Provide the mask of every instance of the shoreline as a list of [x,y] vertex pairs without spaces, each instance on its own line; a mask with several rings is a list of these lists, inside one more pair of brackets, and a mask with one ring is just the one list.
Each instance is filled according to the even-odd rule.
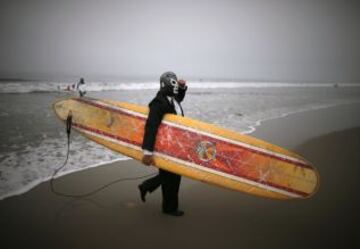
[[[295,112],[289,113],[285,113],[279,116],[257,121],[254,125],[250,126],[250,131],[245,131],[241,133],[243,134],[253,136],[266,141],[273,143],[282,147],[288,147],[288,144],[281,144],[281,141],[278,143],[267,140],[268,135],[264,135],[269,132],[268,131],[267,127],[269,123],[276,122],[281,122],[282,119],[287,118],[292,118],[293,115],[300,115],[313,112],[320,112],[333,109],[331,108],[343,108],[347,109],[348,106],[351,110],[353,107],[351,106],[359,106],[360,111],[360,103],[344,103],[346,104],[332,105],[326,106],[313,109],[307,109]],[[52,178],[50,177],[44,179],[40,179],[27,186],[22,189],[12,192],[0,197],[0,202],[9,198],[21,195],[26,193],[30,191],[41,184],[49,181]],[[86,168],[69,171],[63,173],[59,172],[54,178],[55,179],[71,174],[75,174],[82,171],[91,169],[95,167],[99,167],[109,165],[119,161],[123,161],[134,160],[131,158],[118,158],[111,161],[97,163],[97,164],[87,166]],[[358,123],[360,126],[360,118]],[[333,128],[332,131],[336,131],[336,127],[335,130]],[[338,130],[342,130],[341,128],[337,128]],[[293,148],[286,148],[290,150]],[[351,128],[351,126],[346,128]],[[269,138],[275,140],[277,139]],[[281,137],[281,134],[278,135]]]
[[305,109],[297,111],[287,113],[283,113],[279,116],[277,116],[260,120],[256,121],[254,125],[250,126],[250,129],[251,130],[242,132],[242,134],[249,135],[256,133],[257,130],[256,127],[260,127],[266,122],[275,120],[285,118],[289,116],[309,112],[319,111],[331,108],[341,107],[344,106],[359,105],[359,109],[360,107],[360,101],[357,102],[345,103],[340,104],[336,104],[328,105],[320,107],[316,107],[311,109]]
[[[349,104],[344,104],[326,107],[318,109],[293,113],[277,119],[271,119],[264,121],[260,128],[250,135],[285,148],[289,150],[293,150],[298,146],[311,139],[328,134],[357,127],[360,127],[360,103],[353,103]],[[289,131],[286,135],[284,131]],[[289,128],[290,125],[293,129]]]
[[[119,158],[110,161],[98,163],[96,164],[90,165],[86,168],[82,169],[74,169],[74,170],[56,174],[53,179],[57,179],[61,177],[63,177],[67,175],[72,174],[86,170],[89,170],[96,167],[100,167],[105,165],[112,164],[121,161],[133,160],[130,158]],[[1,197],[0,198],[0,202],[5,199],[21,195],[26,193],[30,191],[34,188],[43,183],[50,181],[51,177],[51,176],[44,179],[40,179],[37,181],[35,181],[31,184],[22,189],[15,191]]]

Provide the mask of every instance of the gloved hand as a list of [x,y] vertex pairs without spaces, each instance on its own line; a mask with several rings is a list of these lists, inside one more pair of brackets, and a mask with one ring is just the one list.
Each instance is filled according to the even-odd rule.
[[142,163],[147,166],[153,165],[154,164],[153,160],[153,156],[151,155],[144,155],[142,159]]
[[181,88],[185,88],[186,84],[186,81],[184,79],[180,79],[177,81],[179,85]]

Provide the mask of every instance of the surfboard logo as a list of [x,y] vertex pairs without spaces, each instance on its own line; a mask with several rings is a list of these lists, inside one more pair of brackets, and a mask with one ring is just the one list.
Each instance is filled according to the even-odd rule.
[[196,153],[199,159],[206,162],[210,161],[216,158],[216,145],[208,141],[201,141],[197,143],[196,148]]

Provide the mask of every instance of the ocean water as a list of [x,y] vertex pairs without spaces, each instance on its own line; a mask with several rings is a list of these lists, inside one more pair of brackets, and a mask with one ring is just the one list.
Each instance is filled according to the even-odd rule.
[[[49,179],[55,169],[62,165],[66,155],[66,135],[65,126],[55,116],[52,110],[52,103],[57,100],[77,93],[62,90],[70,84],[62,82],[2,82],[0,87],[0,199],[25,192],[40,183]],[[208,82],[190,82],[188,91],[183,106],[186,116],[197,119],[248,134],[252,132],[260,125],[262,121],[281,117],[289,114],[333,106],[360,102],[360,85],[354,84],[316,84],[266,83]],[[62,175],[118,160],[127,160],[127,158],[98,145],[73,132],[71,136],[71,149],[68,164],[58,175]],[[145,105],[155,96],[159,84],[150,82],[142,83],[110,83],[92,82],[87,84],[89,92],[88,96],[122,101]]]

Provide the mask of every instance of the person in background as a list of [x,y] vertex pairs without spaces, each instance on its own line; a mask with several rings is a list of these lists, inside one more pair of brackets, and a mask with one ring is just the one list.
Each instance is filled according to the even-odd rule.
[[86,89],[85,82],[84,78],[80,78],[79,82],[76,85],[74,90],[78,91],[80,96],[81,97],[85,96],[86,92]]
[[[153,164],[153,154],[157,131],[164,116],[167,113],[175,114],[184,116],[183,110],[180,104],[184,99],[187,88],[185,80],[181,79],[178,80],[176,74],[172,72],[166,72],[160,76],[160,89],[154,99],[150,102],[149,107],[150,108],[148,117],[145,126],[145,130],[142,147],[143,151],[142,163],[148,166]],[[173,216],[183,216],[184,212],[178,209],[178,194],[181,180],[181,176],[161,169],[159,169],[159,173],[154,177],[148,179],[138,186],[141,198],[144,203],[146,201],[145,197],[148,192],[153,192],[161,185],[163,199],[162,204],[162,213]]]

